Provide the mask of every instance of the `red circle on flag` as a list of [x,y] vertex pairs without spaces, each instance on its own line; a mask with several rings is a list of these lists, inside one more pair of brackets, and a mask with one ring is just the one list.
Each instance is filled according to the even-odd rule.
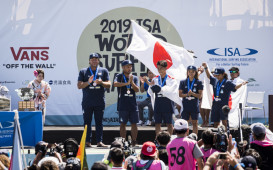
[[157,68],[157,62],[161,60],[166,60],[167,62],[167,69],[169,69],[173,64],[171,57],[162,45],[157,41],[154,46],[153,57],[153,62],[156,68]]

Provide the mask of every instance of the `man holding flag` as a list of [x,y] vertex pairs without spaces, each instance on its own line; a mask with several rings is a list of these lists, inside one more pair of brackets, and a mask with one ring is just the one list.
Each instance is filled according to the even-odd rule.
[[159,74],[159,75],[154,78],[153,79],[151,85],[148,90],[149,94],[150,94],[153,105],[154,111],[155,127],[156,135],[158,135],[161,130],[161,125],[162,121],[167,124],[168,131],[171,135],[173,133],[172,116],[174,112],[174,102],[165,96],[169,95],[178,89],[178,85],[177,81],[166,73],[167,69],[167,65],[168,65],[166,60],[162,60],[157,62],[157,66]]
[[[156,75],[160,74],[161,70],[165,73],[160,76],[164,82],[164,77],[163,76],[168,75],[166,79],[162,88],[164,99],[168,99],[177,104],[181,106],[182,105],[182,101],[178,93],[178,82],[183,79],[187,79],[186,78],[187,65],[194,65],[193,53],[188,52],[188,50],[169,43],[163,41],[155,37],[146,30],[136,23],[135,21],[131,20],[131,24],[133,35],[131,42],[126,52],[131,54],[146,66],[150,70]],[[168,63],[166,67],[161,66],[161,63],[159,69],[157,63],[163,60]],[[157,93],[153,93],[151,88],[149,93],[154,96],[150,98],[153,104]],[[158,124],[156,127],[156,133],[160,132],[160,120],[158,120]],[[159,76],[155,78],[155,84],[158,84]],[[169,131],[172,135],[171,125],[169,125]],[[170,108],[167,112],[172,112]],[[171,90],[163,90],[165,89],[173,89]],[[154,103],[153,105],[154,109],[155,109]]]

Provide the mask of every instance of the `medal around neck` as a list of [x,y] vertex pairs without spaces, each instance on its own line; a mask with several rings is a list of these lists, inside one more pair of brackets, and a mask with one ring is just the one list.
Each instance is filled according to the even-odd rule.
[[94,81],[93,86],[97,86],[97,85]]
[[127,89],[127,94],[130,94],[130,89]]

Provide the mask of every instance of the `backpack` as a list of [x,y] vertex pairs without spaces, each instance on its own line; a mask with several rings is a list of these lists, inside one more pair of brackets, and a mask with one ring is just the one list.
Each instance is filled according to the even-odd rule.
[[136,165],[137,161],[133,163],[133,170],[146,170],[150,167],[154,160],[149,160],[146,164],[145,166],[141,167],[137,167]]

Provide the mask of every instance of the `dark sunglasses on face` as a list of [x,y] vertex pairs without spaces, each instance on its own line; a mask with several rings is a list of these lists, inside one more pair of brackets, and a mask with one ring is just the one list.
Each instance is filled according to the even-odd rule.
[[230,73],[239,73],[236,71],[230,71]]

